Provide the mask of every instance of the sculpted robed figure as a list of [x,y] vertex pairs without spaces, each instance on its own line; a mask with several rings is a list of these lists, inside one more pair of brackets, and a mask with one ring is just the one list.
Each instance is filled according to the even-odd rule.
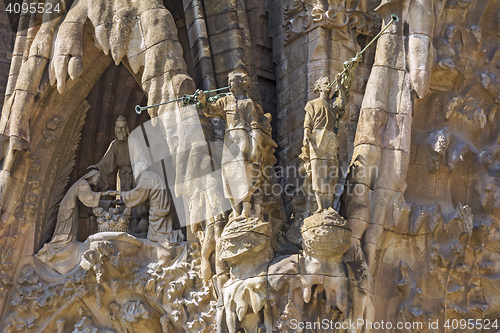
[[133,173],[130,160],[128,143],[129,131],[127,124],[127,119],[121,114],[117,119],[115,125],[115,140],[112,141],[107,151],[98,164],[90,166],[89,168],[96,168],[100,171],[102,178],[103,189],[107,189],[107,177],[109,176],[118,170],[117,177],[117,191],[127,191],[132,189],[134,185]]
[[250,216],[252,195],[259,189],[263,180],[261,169],[264,159],[263,152],[266,147],[278,147],[271,136],[270,114],[265,114],[260,106],[246,95],[250,86],[250,81],[246,72],[234,71],[229,74],[228,79],[231,94],[221,98],[212,104],[207,102],[205,94],[201,92],[197,93],[204,114],[208,117],[216,117],[224,119],[226,123],[223,154],[221,162],[222,174],[225,195],[231,202],[234,216],[245,218]]
[[[339,145],[339,139],[337,133],[337,119],[343,114],[347,101],[345,88],[342,84],[338,84],[338,93],[334,97],[333,104],[331,101],[332,88],[329,78],[323,77],[316,81],[314,91],[320,97],[308,102],[305,107],[305,112],[303,150],[301,157],[302,161],[306,167],[307,173],[312,185],[312,189],[315,195],[317,204],[316,214],[332,207],[338,175],[338,161],[337,152]],[[341,77],[338,73],[336,82],[340,82]]]

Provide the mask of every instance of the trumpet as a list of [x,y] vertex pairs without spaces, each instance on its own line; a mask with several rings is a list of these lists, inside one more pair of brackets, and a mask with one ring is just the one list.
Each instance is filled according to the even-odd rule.
[[[135,113],[140,114],[145,110],[167,104],[175,102],[182,101],[183,106],[194,104],[198,103],[197,97],[197,93],[202,90],[198,90],[192,95],[185,95],[179,98],[165,102],[153,105],[142,107],[139,105],[135,105]],[[209,102],[213,102],[222,97],[231,94],[230,92],[226,93],[222,93],[212,97],[208,99]],[[229,85],[225,87],[207,91],[203,91],[204,93],[208,93],[220,91],[224,90],[229,89]]]
[[[362,59],[361,56],[372,44],[372,43],[380,37],[382,33],[386,31],[390,25],[394,22],[399,22],[399,18],[396,14],[391,14],[391,19],[387,25],[365,46],[360,52],[356,53],[356,56],[345,62],[343,71],[341,73],[341,77],[348,71],[350,71],[354,69]],[[331,88],[337,81],[336,77],[331,83],[329,86]]]

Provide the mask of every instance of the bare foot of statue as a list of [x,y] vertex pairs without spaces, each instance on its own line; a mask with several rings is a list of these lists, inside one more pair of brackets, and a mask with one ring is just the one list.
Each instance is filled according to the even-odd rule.
[[324,210],[323,205],[319,202],[321,201],[317,200],[317,204],[318,206],[316,210],[313,214],[317,214],[323,212]]

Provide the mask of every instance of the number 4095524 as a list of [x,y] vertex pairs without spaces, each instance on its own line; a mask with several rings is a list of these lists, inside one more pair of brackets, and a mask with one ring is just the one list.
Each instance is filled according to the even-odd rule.
[[6,6],[6,11],[10,13],[20,14],[32,13],[30,14],[39,13],[60,13],[61,11],[59,2],[55,6],[51,3],[31,3],[29,4],[25,2],[21,4],[19,3],[9,3],[7,7]]
[[493,320],[485,319],[467,319],[469,320],[463,319],[451,319],[453,320],[448,319],[443,326],[448,329],[481,329],[488,330],[493,329],[497,330],[499,326],[498,319]]

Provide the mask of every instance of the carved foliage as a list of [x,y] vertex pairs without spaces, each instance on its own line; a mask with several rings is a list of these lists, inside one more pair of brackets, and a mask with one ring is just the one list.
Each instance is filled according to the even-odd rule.
[[302,0],[289,0],[284,3],[283,8],[284,19],[286,19],[296,14],[305,9],[305,6]]
[[31,267],[25,266],[18,277],[16,289],[12,298],[11,305],[15,310],[7,317],[7,322],[3,329],[6,332],[32,332],[36,327],[38,320],[53,313],[59,308],[65,304],[70,302],[76,297],[83,297],[88,294],[88,290],[85,284],[85,274],[79,274],[72,276],[68,276],[59,282],[50,284],[43,284],[38,275]]
[[[360,33],[363,29],[369,31],[372,27],[372,20],[363,13],[356,10],[350,10],[342,7],[336,8],[331,7],[326,11],[322,7],[316,6],[311,10],[301,14],[295,15],[301,12],[302,7],[298,5],[294,7],[285,6],[285,17],[286,21],[283,24],[283,38],[285,44],[291,42],[305,33],[317,27],[324,27],[333,31],[336,39],[343,40],[352,38],[351,33],[352,29],[356,29],[356,33]],[[294,4],[296,1],[292,1]]]
[[[163,331],[213,332],[215,323],[215,302],[209,286],[203,283],[199,272],[200,258],[199,243],[192,244],[188,262],[175,263],[168,267],[153,262],[141,268],[137,259],[127,257],[110,241],[102,240],[84,254],[84,259],[91,265],[83,265],[89,270],[81,270],[54,283],[43,281],[35,270],[28,265],[24,267],[18,279],[16,289],[11,302],[12,310],[2,332],[32,332],[45,326],[51,315],[69,304],[83,300],[94,304],[104,312],[109,311],[111,322],[118,331],[139,332],[137,327],[152,327],[150,321],[161,319],[154,325],[162,327]],[[94,322],[90,315],[82,312],[74,327],[74,332],[111,332],[102,327],[102,323]],[[63,331],[70,322],[75,323],[74,319],[66,318],[64,310],[53,326]],[[146,299],[148,303],[134,299],[134,294]],[[158,304],[154,311],[148,304]],[[128,295],[125,301],[121,298],[124,294]],[[104,299],[112,302],[102,304]]]
[[[71,117],[68,125],[63,129],[58,130],[61,120],[57,116],[47,122],[47,131],[52,133],[48,136],[44,134],[46,138],[43,145],[48,149],[54,145],[52,140],[49,145],[47,139],[52,136],[56,137],[58,131],[60,136],[57,144],[58,152],[54,159],[50,173],[47,178],[42,175],[33,174],[30,179],[30,188],[31,192],[38,196],[42,196],[38,202],[42,204],[39,209],[39,221],[46,221],[42,227],[39,240],[39,244],[43,244],[50,240],[55,226],[59,204],[65,194],[66,186],[69,180],[69,176],[75,164],[75,156],[77,147],[81,137],[81,130],[84,124],[87,112],[90,106],[85,100],[76,113]],[[43,159],[45,149],[41,150],[37,150],[37,154],[34,154],[34,159],[38,160]]]

